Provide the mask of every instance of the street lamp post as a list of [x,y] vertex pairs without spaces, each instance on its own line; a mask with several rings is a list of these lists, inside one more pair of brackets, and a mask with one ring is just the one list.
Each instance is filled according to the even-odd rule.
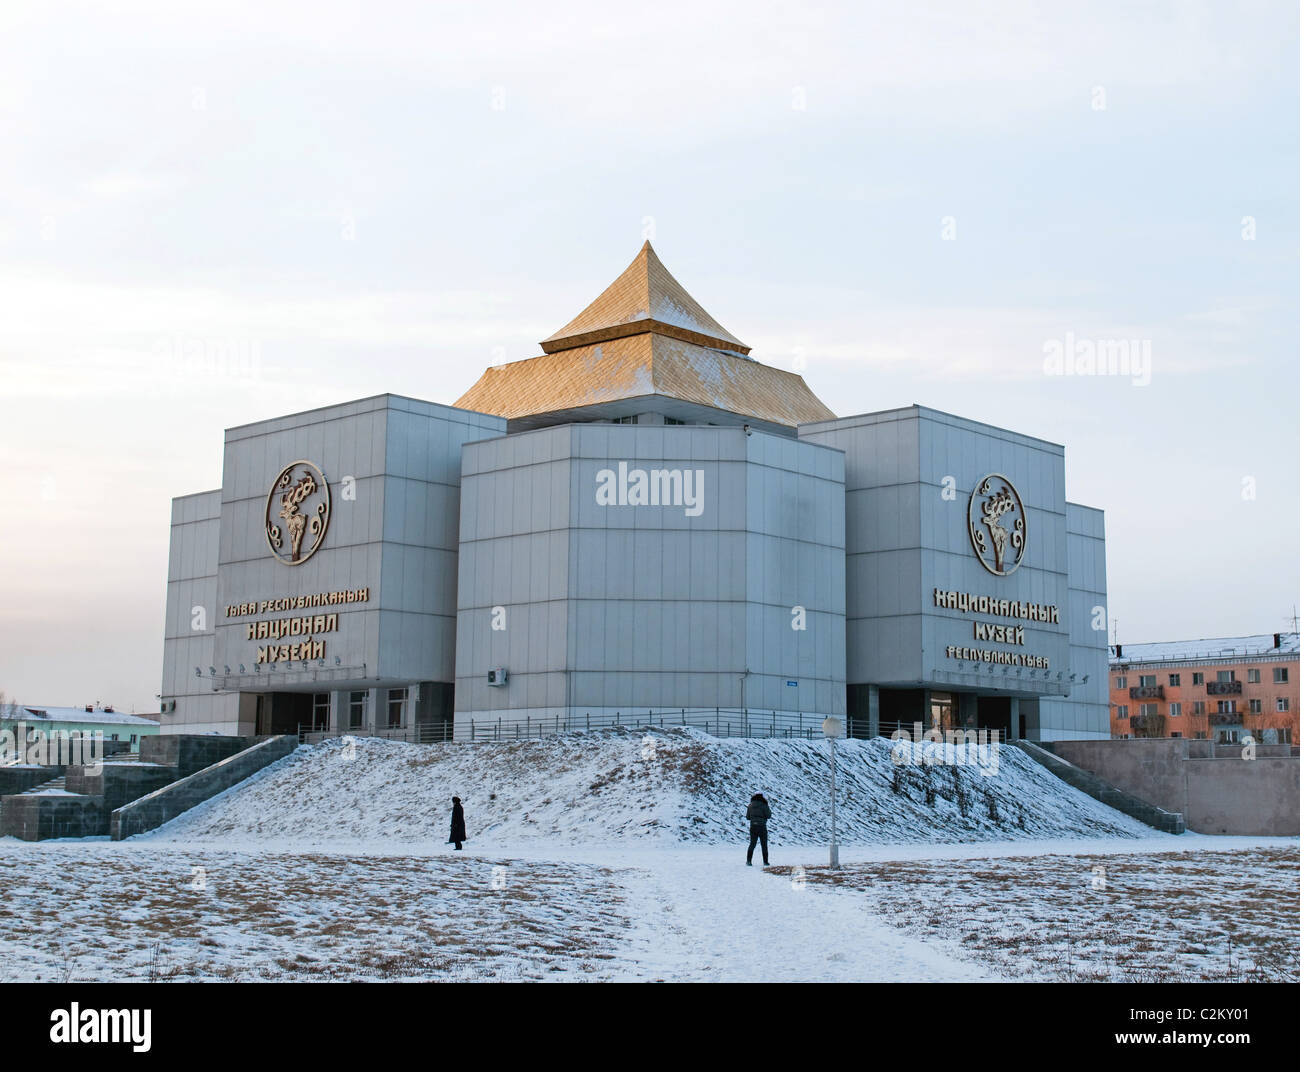
[[831,826],[830,867],[836,869],[840,868],[837,829],[835,740],[843,734],[843,724],[838,718],[828,717],[822,723],[823,734],[830,741],[830,780],[831,802]]

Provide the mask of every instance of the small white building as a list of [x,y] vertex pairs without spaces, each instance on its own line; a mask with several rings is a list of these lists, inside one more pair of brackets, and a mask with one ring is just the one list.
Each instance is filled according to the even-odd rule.
[[71,736],[90,736],[101,732],[105,741],[127,742],[133,749],[138,747],[140,737],[159,734],[161,722],[144,717],[115,711],[112,706],[59,707],[13,704],[0,708],[0,731],[14,732],[20,723],[26,726],[28,734],[38,730],[48,737],[53,732],[65,733]]

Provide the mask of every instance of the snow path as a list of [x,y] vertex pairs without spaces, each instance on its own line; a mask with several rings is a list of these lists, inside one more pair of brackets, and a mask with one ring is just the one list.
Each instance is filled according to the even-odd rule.
[[860,897],[806,885],[744,865],[741,848],[681,854],[661,853],[653,866],[641,871],[647,881],[628,887],[636,925],[629,952],[640,967],[639,978],[685,981],[743,982],[748,981],[991,981],[998,977],[973,963],[955,958],[939,942],[924,942],[892,928],[863,905]]

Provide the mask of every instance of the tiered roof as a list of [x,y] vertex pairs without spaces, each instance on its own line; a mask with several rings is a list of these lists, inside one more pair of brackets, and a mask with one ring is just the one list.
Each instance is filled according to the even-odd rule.
[[490,368],[455,405],[516,420],[563,411],[566,418],[583,419],[572,411],[641,399],[686,403],[788,427],[835,417],[798,375],[761,364],[746,356],[751,349],[720,325],[665,268],[647,240],[629,267],[573,320],[541,343],[544,355]]

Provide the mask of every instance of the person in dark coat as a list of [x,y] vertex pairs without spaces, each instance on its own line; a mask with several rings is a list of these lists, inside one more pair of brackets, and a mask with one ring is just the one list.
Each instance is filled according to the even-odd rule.
[[452,801],[453,805],[449,843],[454,843],[456,850],[461,850],[463,841],[467,841],[464,813],[459,797],[453,796]]
[[760,793],[755,793],[749,803],[746,816],[750,823],[750,838],[747,855],[747,865],[752,866],[752,857],[756,843],[761,842],[764,867],[769,865],[768,848],[767,823],[771,816],[771,810],[764,796]]

